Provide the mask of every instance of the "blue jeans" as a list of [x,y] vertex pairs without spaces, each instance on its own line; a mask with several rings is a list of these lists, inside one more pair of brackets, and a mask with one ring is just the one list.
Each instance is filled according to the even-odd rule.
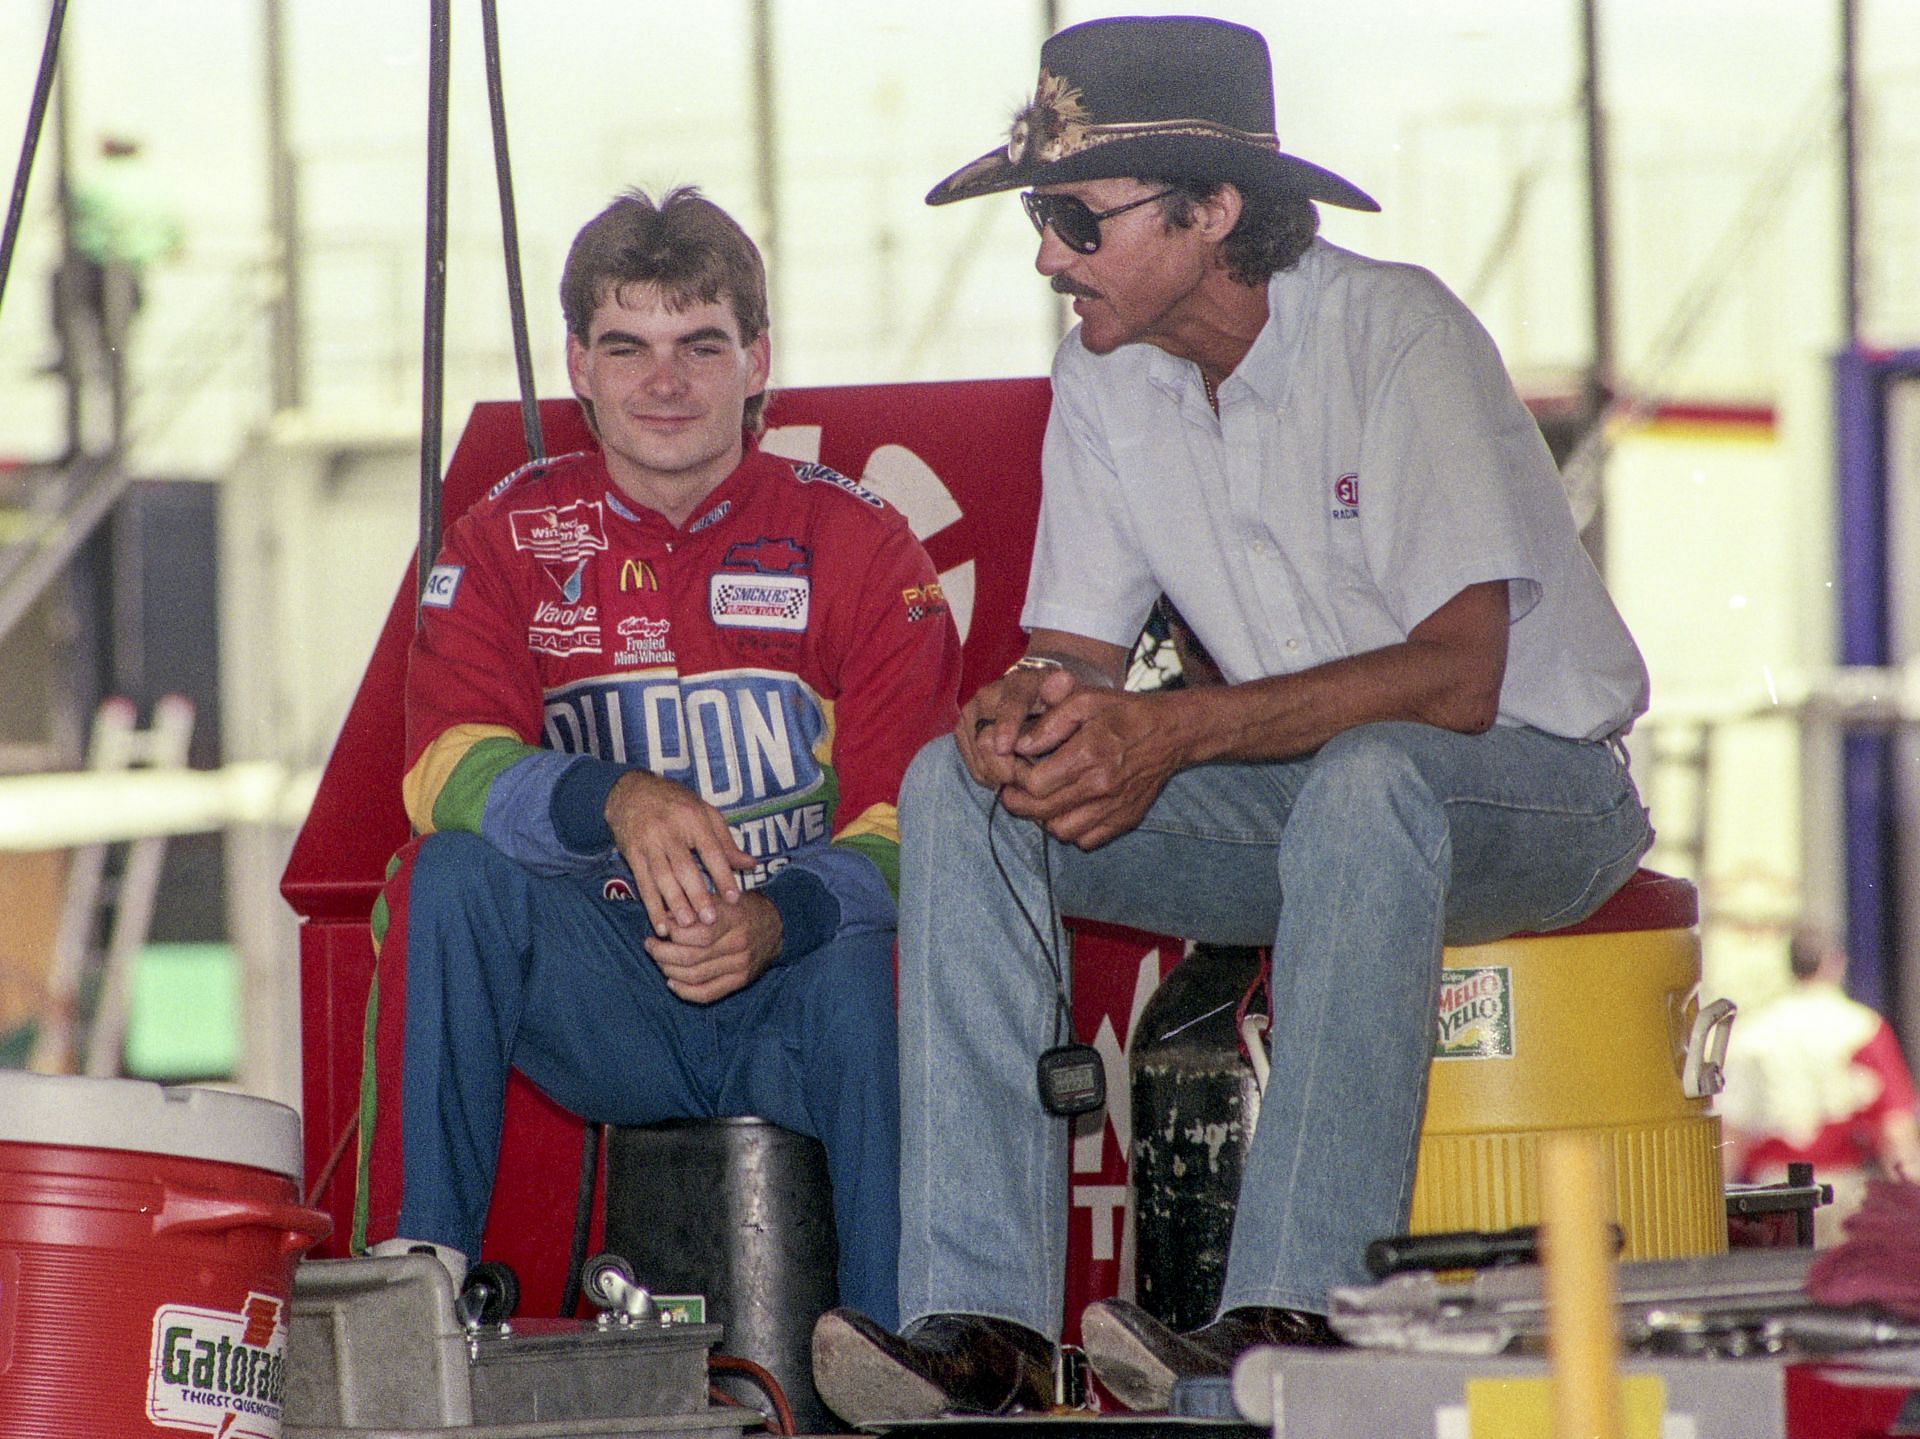
[[584,884],[534,875],[476,836],[444,832],[420,841],[406,898],[404,1047],[400,1080],[403,1190],[396,1233],[477,1254],[497,1163],[508,1067],[516,1067],[559,1104],[593,1120],[631,1126],[679,1117],[754,1116],[823,1141],[832,1185],[842,1300],[890,1321],[897,1288],[897,1052],[890,934],[840,938],[709,1005],[674,997],[642,943],[652,930],[638,901],[609,902]]
[[1357,727],[1297,761],[1202,766],[1177,774],[1135,830],[1089,853],[1045,839],[1038,827],[1004,813],[966,771],[950,738],[923,749],[903,785],[900,956],[902,1128],[901,1316],[972,1311],[1059,1335],[1065,1255],[1068,1126],[1039,1105],[1034,1061],[1055,1039],[1054,981],[1020,906],[1043,928],[1051,922],[1041,851],[1047,849],[1059,911],[1210,943],[1273,946],[1272,1066],[1242,1184],[1220,1309],[1259,1304],[1325,1312],[1330,1286],[1367,1282],[1365,1244],[1405,1230],[1432,1052],[1441,947],[1573,924],[1598,908],[1633,871],[1652,840],[1647,817],[1615,748],[1504,726],[1479,737],[1396,721]]

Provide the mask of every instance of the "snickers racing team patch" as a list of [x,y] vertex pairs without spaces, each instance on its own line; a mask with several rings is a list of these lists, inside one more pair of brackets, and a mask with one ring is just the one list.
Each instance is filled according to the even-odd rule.
[[810,579],[802,575],[722,573],[713,574],[710,581],[710,615],[715,624],[724,627],[800,632],[807,628],[810,599]]

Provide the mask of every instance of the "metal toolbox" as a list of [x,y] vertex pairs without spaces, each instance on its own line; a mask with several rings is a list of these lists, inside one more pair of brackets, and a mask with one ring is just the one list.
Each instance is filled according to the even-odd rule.
[[444,1439],[570,1439],[574,1436],[646,1435],[651,1439],[731,1439],[762,1420],[752,1409],[711,1407],[707,1398],[707,1355],[723,1333],[719,1325],[526,1320],[511,1325],[462,1327],[456,1316],[451,1282],[443,1265],[429,1255],[313,1261],[296,1272],[287,1358],[285,1439],[402,1439],[425,1433]]

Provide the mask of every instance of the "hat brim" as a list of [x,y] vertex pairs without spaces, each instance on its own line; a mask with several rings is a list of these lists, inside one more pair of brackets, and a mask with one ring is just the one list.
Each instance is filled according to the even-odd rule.
[[1108,178],[1158,176],[1275,184],[1308,199],[1360,211],[1377,211],[1381,208],[1373,198],[1337,174],[1285,152],[1191,136],[1156,136],[1112,141],[1051,162],[1009,160],[1005,147],[989,152],[940,181],[925,197],[927,205],[939,205],[1019,188]]

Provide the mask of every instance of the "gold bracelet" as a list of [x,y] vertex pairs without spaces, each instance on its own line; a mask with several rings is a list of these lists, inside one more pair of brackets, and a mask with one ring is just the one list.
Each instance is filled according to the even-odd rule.
[[1019,671],[1065,671],[1067,667],[1064,662],[1050,657],[1035,655],[1024,655],[1013,663],[1003,674],[1010,675]]

